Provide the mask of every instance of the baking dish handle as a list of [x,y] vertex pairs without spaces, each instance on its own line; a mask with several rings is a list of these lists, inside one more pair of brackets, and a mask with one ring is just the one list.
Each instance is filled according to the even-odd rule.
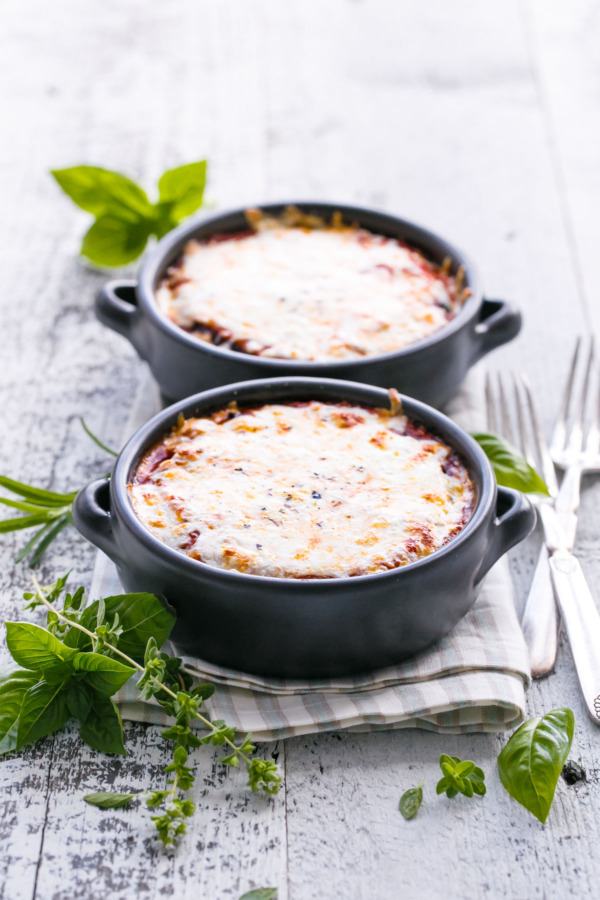
[[118,558],[117,546],[112,527],[112,517],[110,511],[110,479],[106,477],[92,482],[80,491],[74,500],[72,513],[75,526],[80,534],[104,552],[115,562]]
[[506,301],[499,300],[483,299],[479,319],[474,332],[475,350],[472,362],[476,362],[492,350],[514,339],[520,331],[522,322],[521,313],[513,307]]
[[96,297],[95,308],[97,317],[103,324],[124,336],[135,346],[135,341],[133,335],[133,325],[138,312],[136,292],[137,282],[133,280],[127,280],[119,281],[115,280],[106,283]]
[[491,526],[491,537],[485,554],[477,574],[476,583],[479,583],[489,570],[507,551],[529,535],[535,526],[536,520],[536,512],[525,495],[517,490],[499,486],[497,495],[496,510],[496,516]]

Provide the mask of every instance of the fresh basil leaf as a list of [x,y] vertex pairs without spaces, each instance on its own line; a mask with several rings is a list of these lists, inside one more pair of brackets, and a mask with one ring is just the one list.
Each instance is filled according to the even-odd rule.
[[64,192],[82,209],[98,217],[109,214],[132,221],[152,216],[153,209],[145,192],[132,180],[116,172],[98,167],[84,165],[60,170],[53,170],[51,173]]
[[126,221],[116,216],[108,214],[98,218],[86,233],[82,241],[81,254],[97,265],[113,267],[126,265],[136,259],[144,250],[152,230],[152,222],[144,219],[136,219],[132,221]]
[[574,714],[570,708],[561,708],[552,711],[541,717],[535,717],[522,724],[512,736],[499,755],[498,768],[501,782],[509,794],[544,824],[551,808],[558,779],[571,747],[574,728]]
[[84,801],[94,806],[104,809],[117,809],[126,808],[133,798],[137,796],[136,794],[101,792],[96,793],[88,794],[83,797]]
[[207,161],[202,161],[188,164],[166,171],[158,181],[159,195],[159,209],[164,204],[168,209],[168,215],[176,223],[202,206],[206,179]]
[[12,668],[3,670],[0,674],[0,754],[6,753],[16,749],[19,720],[26,693],[39,679],[39,674],[29,670]]
[[258,888],[244,894],[238,900],[277,900],[277,888]]
[[538,473],[533,469],[519,451],[503,439],[496,435],[478,432],[470,434],[479,444],[490,461],[499,485],[516,489],[526,493],[537,493],[548,495],[548,489],[545,483]]
[[136,670],[104,655],[91,652],[77,652],[72,659],[75,670],[86,673],[86,682],[95,691],[104,696],[109,697],[117,691],[126,683]]
[[96,697],[92,688],[82,679],[78,679],[70,682],[64,689],[64,696],[71,715],[81,722],[85,722],[89,715]]
[[95,697],[87,718],[81,723],[79,731],[82,740],[92,748],[101,752],[126,755],[123,739],[123,727],[120,714],[115,704],[111,699],[104,697]]
[[[131,593],[104,598],[105,612],[105,620],[112,621],[117,614],[122,632],[116,642],[117,649],[137,661],[143,661],[147,643],[150,637],[154,637],[159,647],[169,638],[176,619],[166,608],[162,601],[156,595],[145,593]],[[80,629],[71,628],[64,637],[65,644],[83,651],[91,647],[91,640]],[[84,610],[80,622],[87,630],[94,631],[97,625],[99,604],[97,600]]]
[[47,630],[36,625],[22,622],[6,622],[8,649],[17,664],[27,669],[42,670],[55,664],[67,661],[74,656],[74,651],[60,641]]
[[399,800],[399,809],[404,818],[408,820],[412,819],[416,814],[422,803],[423,797],[423,791],[422,789],[423,781],[419,785],[406,791]]
[[70,679],[74,672],[74,667],[71,660],[52,663],[49,667],[43,669],[43,676],[45,681],[49,684],[61,684],[65,685]]
[[64,726],[71,716],[64,697],[62,684],[50,685],[43,680],[30,688],[25,695],[19,719],[17,735],[17,749],[21,748],[26,744],[33,743],[40,738],[57,731]]

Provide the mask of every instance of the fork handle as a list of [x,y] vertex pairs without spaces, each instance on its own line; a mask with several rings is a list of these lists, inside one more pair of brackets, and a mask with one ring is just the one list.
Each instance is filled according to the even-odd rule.
[[579,681],[588,713],[596,724],[600,726],[600,616],[578,560],[567,550],[558,550],[550,556],[550,568],[557,599],[569,640]]
[[529,655],[532,677],[537,679],[548,675],[553,669],[557,655],[558,641],[559,619],[548,561],[548,552],[545,546],[542,546],[522,617],[521,624]]

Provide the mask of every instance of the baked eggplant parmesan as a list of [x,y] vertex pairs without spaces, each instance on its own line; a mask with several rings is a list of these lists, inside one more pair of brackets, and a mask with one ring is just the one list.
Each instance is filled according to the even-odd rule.
[[404,415],[396,397],[390,410],[315,401],[268,404],[239,410],[235,404],[206,416],[180,419],[170,433],[141,458],[128,487],[135,513],[147,529],[164,544],[210,566],[255,575],[297,579],[350,577],[378,573],[411,563],[441,548],[459,533],[470,518],[476,499],[474,485],[462,460],[444,442]]
[[205,241],[189,240],[180,259],[168,271],[156,292],[160,309],[173,323],[203,341],[257,356],[320,362],[329,362],[384,355],[423,340],[445,326],[457,314],[470,291],[463,286],[463,270],[450,274],[450,260],[437,267],[418,251],[396,240],[344,223],[339,212],[329,222],[289,207],[281,218],[266,217],[258,210],[247,210],[248,229],[238,233],[215,235]]

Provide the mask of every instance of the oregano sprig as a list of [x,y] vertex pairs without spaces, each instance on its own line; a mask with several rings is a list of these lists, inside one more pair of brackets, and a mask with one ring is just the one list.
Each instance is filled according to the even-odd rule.
[[478,767],[471,760],[461,761],[458,757],[441,754],[439,762],[443,775],[436,787],[436,794],[446,793],[447,797],[452,798],[460,793],[469,798],[474,795],[483,796],[486,792],[486,787],[484,782],[485,776],[482,769]]
[[[7,624],[7,644],[19,668],[0,676],[0,752],[15,750],[61,728],[72,716],[80,722],[80,737],[96,750],[124,754],[122,722],[112,696],[137,672],[140,676],[138,683],[143,698],[154,698],[175,721],[161,735],[173,745],[173,759],[165,768],[168,788],[137,794],[95,794],[84,797],[89,803],[105,808],[123,808],[139,796],[158,814],[152,817],[159,839],[167,846],[185,832],[186,822],[194,813],[194,803],[182,795],[194,785],[194,771],[188,764],[190,751],[204,744],[227,745],[230,752],[220,760],[225,765],[236,767],[245,762],[249,788],[277,794],[281,781],[276,762],[253,758],[255,748],[249,735],[236,743],[236,730],[221,720],[211,721],[202,711],[203,702],[215,692],[212,684],[194,686],[179,657],[172,657],[160,649],[173,627],[174,618],[157,597],[149,594],[130,594],[104,598],[86,606],[82,587],[73,594],[66,592],[66,575],[52,585],[41,587],[34,578],[34,592],[26,594],[27,609],[47,608],[47,628],[20,621]],[[193,719],[203,724],[208,732],[200,736],[191,729]],[[56,604],[64,592],[63,609],[56,609]]]
[[158,201],[152,204],[143,188],[131,179],[117,172],[98,167],[83,165],[50,172],[64,192],[83,210],[92,214],[96,219],[82,240],[81,254],[97,265],[110,267],[126,265],[141,256],[151,235],[162,237],[203,204],[207,162],[203,160],[168,170],[158,180]]

